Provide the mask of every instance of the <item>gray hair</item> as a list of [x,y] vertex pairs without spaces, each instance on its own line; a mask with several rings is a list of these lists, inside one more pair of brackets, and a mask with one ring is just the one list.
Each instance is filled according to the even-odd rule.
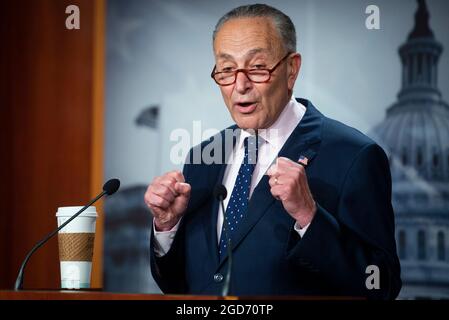
[[283,42],[285,49],[290,52],[296,52],[296,30],[290,18],[285,14],[276,8],[263,4],[254,4],[250,5],[245,5],[233,9],[220,18],[215,27],[213,34],[213,41],[215,41],[216,35],[223,25],[229,20],[239,18],[247,18],[264,17],[271,18]]

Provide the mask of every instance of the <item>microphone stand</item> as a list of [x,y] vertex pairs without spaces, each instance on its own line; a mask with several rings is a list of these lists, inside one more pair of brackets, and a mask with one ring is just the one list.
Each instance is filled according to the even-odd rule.
[[90,206],[106,194],[108,192],[104,191],[97,196],[97,197],[92,200],[75,214],[65,222],[56,229],[49,234],[35,245],[29,252],[22,263],[14,286],[15,291],[21,290],[23,287],[23,281],[24,271],[27,264],[29,260],[36,250],[37,250],[44,244],[52,237],[56,234],[69,223],[78,216]]
[[226,212],[224,208],[223,197],[224,196],[220,195],[220,201],[224,218],[223,222],[224,226],[223,230],[224,230],[227,241],[228,262],[228,266],[226,275],[225,280],[222,291],[222,296],[226,297],[229,293],[230,285],[230,281],[232,269],[232,255],[231,240],[228,233],[228,223],[226,215]]

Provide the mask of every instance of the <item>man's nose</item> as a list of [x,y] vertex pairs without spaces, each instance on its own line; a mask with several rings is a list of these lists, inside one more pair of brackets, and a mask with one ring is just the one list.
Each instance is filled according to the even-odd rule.
[[248,90],[252,88],[252,83],[249,79],[245,73],[240,71],[241,72],[237,72],[236,76],[235,89],[240,93],[244,93],[248,91]]

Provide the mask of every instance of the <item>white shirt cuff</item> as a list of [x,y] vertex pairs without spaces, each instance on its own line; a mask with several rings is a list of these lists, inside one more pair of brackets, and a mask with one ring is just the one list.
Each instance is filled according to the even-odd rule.
[[165,255],[170,249],[177,231],[180,223],[182,219],[181,218],[178,222],[171,230],[167,231],[156,231],[154,222],[153,221],[154,243],[154,250],[157,257],[160,257]]
[[294,229],[300,236],[302,238],[310,225],[310,223],[305,226],[302,229],[297,222],[296,222],[294,226]]

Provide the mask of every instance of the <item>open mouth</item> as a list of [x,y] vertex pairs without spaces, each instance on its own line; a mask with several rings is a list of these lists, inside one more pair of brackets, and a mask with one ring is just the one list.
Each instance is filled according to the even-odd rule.
[[236,109],[241,113],[246,114],[252,113],[256,108],[257,107],[257,103],[255,102],[241,102],[243,103],[239,103],[235,104]]

